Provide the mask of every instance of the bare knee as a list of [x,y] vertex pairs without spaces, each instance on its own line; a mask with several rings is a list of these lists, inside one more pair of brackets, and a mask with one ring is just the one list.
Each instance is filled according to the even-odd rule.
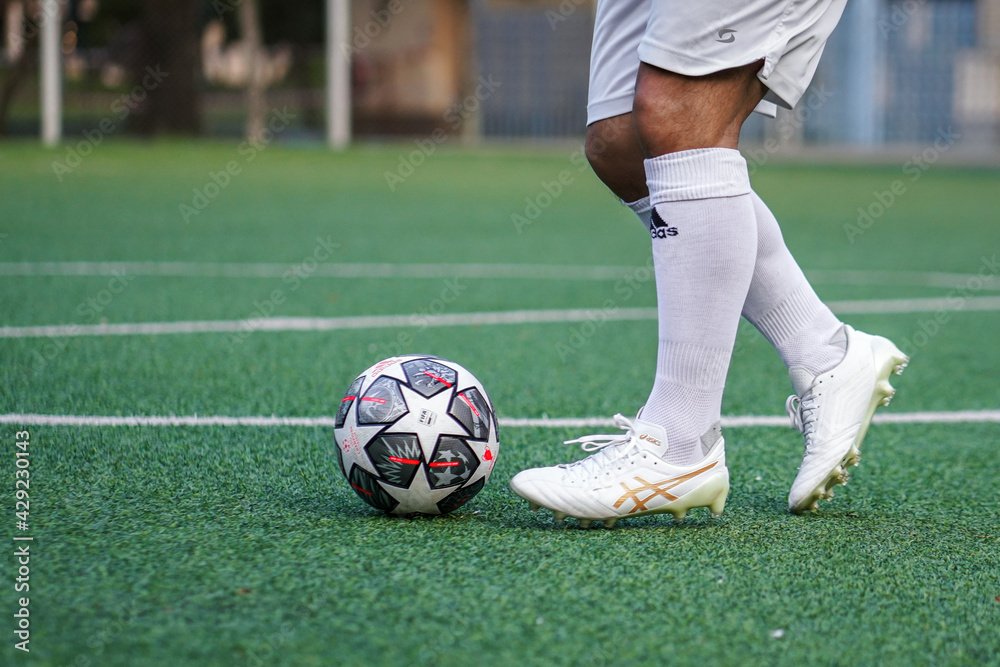
[[638,139],[646,158],[689,149],[714,147],[737,148],[739,133],[743,123],[767,90],[757,78],[758,63],[701,77],[691,77],[666,71],[643,63],[640,67],[633,106],[634,122]]
[[621,162],[622,154],[626,152],[625,141],[628,134],[634,134],[628,114],[598,121],[588,126],[585,147],[585,154],[594,171],[599,173]]
[[635,201],[647,195],[643,161],[644,157],[633,127],[631,113],[597,121],[588,127],[585,148],[585,154],[596,175],[620,198],[626,201]]

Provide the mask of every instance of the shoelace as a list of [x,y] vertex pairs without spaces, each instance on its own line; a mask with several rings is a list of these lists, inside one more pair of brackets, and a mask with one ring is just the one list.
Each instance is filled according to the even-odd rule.
[[623,434],[606,434],[585,436],[577,439],[565,441],[566,445],[579,444],[584,452],[593,452],[591,456],[573,463],[560,465],[577,478],[585,478],[597,473],[605,466],[626,457],[637,449],[633,435],[633,421],[620,414],[616,414],[613,419],[616,426],[627,432]]
[[789,396],[786,402],[786,411],[790,419],[791,427],[804,435],[806,439],[806,447],[808,448],[812,441],[812,436],[815,430],[816,422],[812,415],[817,406],[815,397],[810,391],[801,398],[794,394]]

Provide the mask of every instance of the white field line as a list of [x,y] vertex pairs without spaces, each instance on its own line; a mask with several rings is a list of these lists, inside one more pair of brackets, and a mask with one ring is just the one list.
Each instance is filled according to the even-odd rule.
[[[589,309],[571,309],[567,310],[536,310],[426,315],[351,316],[334,318],[267,318],[240,320],[84,325],[63,325],[24,327],[0,327],[0,338],[65,337],[117,335],[145,335],[263,331],[324,331],[354,329],[404,328],[418,325],[435,327],[563,322],[578,322],[601,317],[601,311]],[[651,308],[632,308],[618,310],[605,316],[606,320],[647,320],[656,318],[656,310]]]
[[805,272],[810,281],[819,284],[858,285],[895,285],[920,286],[951,289],[964,287],[972,281],[976,285],[975,290],[1000,290],[1000,280],[996,274],[985,275],[937,272],[885,271],[850,270],[810,270]]
[[[615,280],[631,274],[639,267],[631,266],[550,265],[530,264],[407,264],[385,263],[319,263],[307,273],[311,277],[356,278],[518,278],[538,280]],[[138,276],[204,277],[239,278],[278,278],[291,274],[292,270],[306,271],[301,264],[257,263],[137,262],[22,262],[18,263],[0,263],[0,276],[111,276],[117,273]]]
[[826,304],[837,314],[885,314],[931,312],[943,311],[956,312],[965,310],[972,311],[993,311],[1000,310],[1000,296],[989,296],[985,297],[969,297],[965,298],[951,297],[857,300],[830,301]]
[[[338,278],[483,278],[512,278],[538,280],[616,280],[633,274],[640,266],[627,266],[520,264],[407,264],[385,263],[319,263],[308,275]],[[130,261],[126,262],[12,262],[0,263],[0,276],[111,276],[117,273],[139,276],[242,278],[274,278],[284,276],[302,264],[262,263],[227,263]],[[931,272],[843,270],[814,270],[806,272],[811,281],[822,284],[867,285],[873,284],[921,286],[945,288],[961,287],[971,280],[978,280],[977,289],[1000,290],[1000,281],[992,273],[984,278],[975,274]]]
[[[78,325],[0,326],[0,338],[66,337],[250,332],[325,331],[359,329],[500,325],[544,323],[568,323],[592,321],[624,321],[657,320],[656,308],[621,308],[611,312],[594,309],[528,310],[430,315],[395,315],[351,316],[328,318],[282,317],[223,320]],[[941,311],[1000,311],[1000,297],[972,297],[960,301],[960,308],[956,308],[954,301],[946,298],[927,298],[829,302],[830,309],[839,314],[874,314],[936,312]]]
[[[255,427],[334,427],[333,417],[223,416],[101,416],[22,414],[0,414],[0,423],[25,426],[128,427],[150,426],[159,427],[202,426]],[[874,423],[901,424],[971,423],[1000,423],[1000,409],[974,411],[889,413],[875,415]],[[594,428],[614,427],[613,419],[592,417],[588,418],[499,418],[500,426],[507,428]],[[767,416],[746,415],[722,417],[723,427],[789,427],[787,416]]]

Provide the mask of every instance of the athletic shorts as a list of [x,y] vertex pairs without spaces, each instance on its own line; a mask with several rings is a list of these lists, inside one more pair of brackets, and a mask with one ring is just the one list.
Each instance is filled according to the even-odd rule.
[[673,72],[690,76],[701,76],[759,61],[765,62],[757,76],[769,90],[755,111],[774,117],[777,104],[790,109],[799,101],[812,79],[828,38],[838,23],[848,0],[598,0],[591,60],[588,108],[588,123],[631,112],[639,61]]

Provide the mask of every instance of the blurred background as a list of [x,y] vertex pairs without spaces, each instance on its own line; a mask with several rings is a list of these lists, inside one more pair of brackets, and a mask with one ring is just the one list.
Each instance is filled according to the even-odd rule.
[[[37,137],[42,130],[40,51],[46,22],[46,1],[57,7],[62,134],[67,140],[104,124],[104,134],[218,137],[254,136],[274,109],[288,109],[294,116],[281,141],[322,141],[330,136],[328,105],[342,104],[350,138],[427,136],[436,130],[471,141],[580,138],[584,130],[590,38],[596,0],[148,0],[0,0],[3,47],[0,56],[0,136]],[[798,149],[882,153],[886,147],[924,146],[948,135],[957,155],[993,156],[1000,145],[1000,0],[851,0],[841,25],[832,37],[810,93],[796,112],[782,112],[777,124],[754,117],[745,129],[745,141],[794,153]],[[340,61],[349,84],[331,92],[329,70]],[[327,20],[339,8],[345,20]]]

